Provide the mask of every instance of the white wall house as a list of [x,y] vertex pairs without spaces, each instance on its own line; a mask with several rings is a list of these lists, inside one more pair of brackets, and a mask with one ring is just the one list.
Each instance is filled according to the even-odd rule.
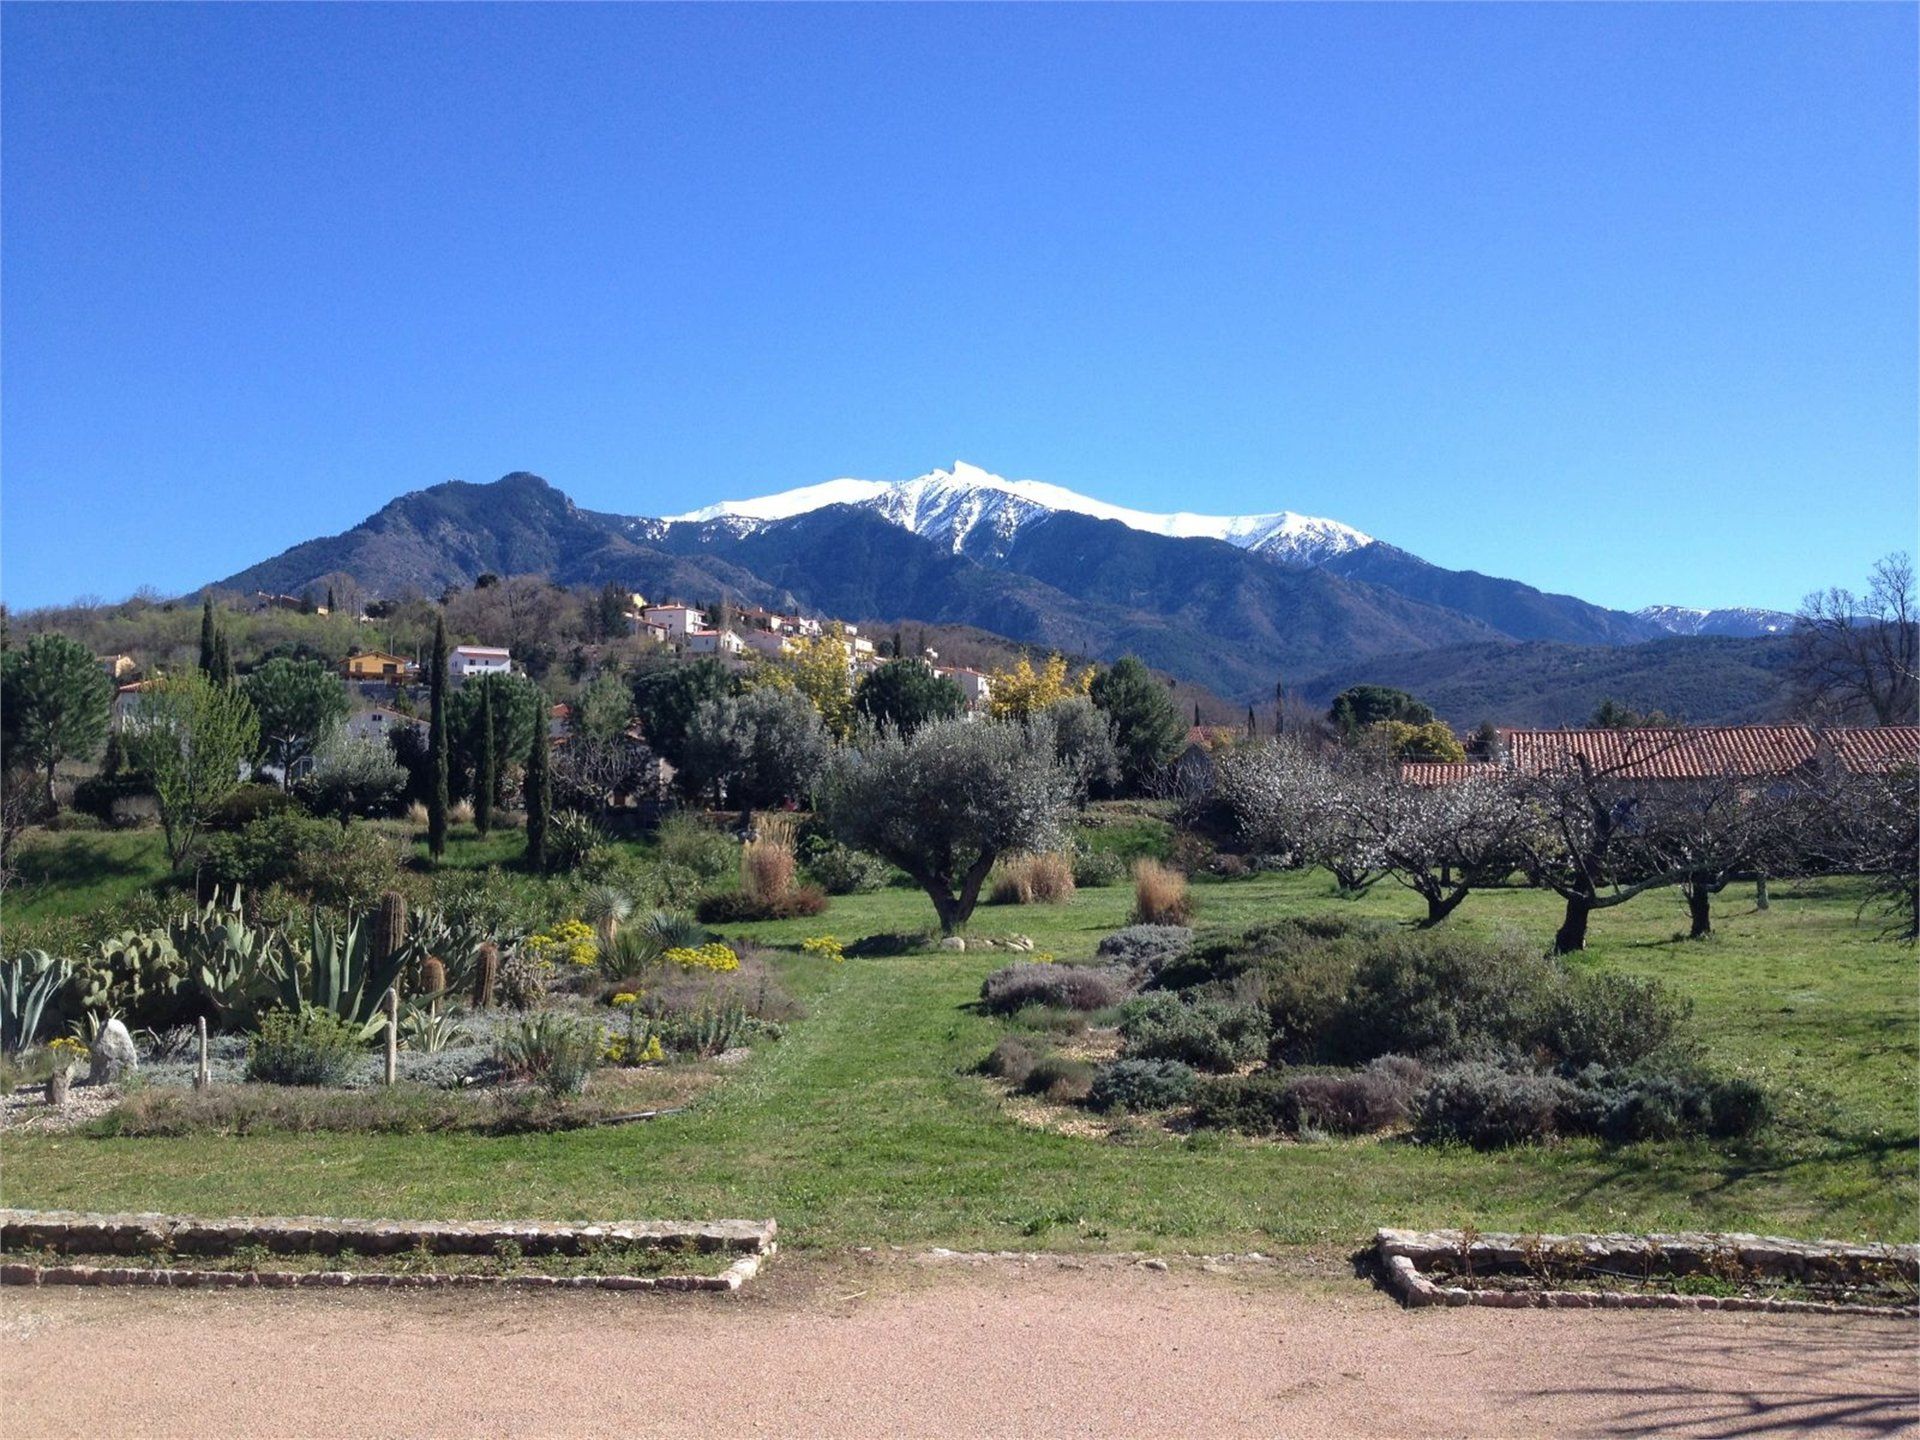
[[776,657],[790,653],[796,648],[793,641],[784,634],[762,629],[750,629],[741,637],[746,646],[763,655]]
[[685,638],[686,653],[692,655],[707,655],[738,656],[744,653],[748,645],[733,631],[702,629],[689,632]]
[[406,715],[387,706],[375,706],[350,715],[345,726],[348,735],[359,740],[390,738],[401,729],[425,730],[426,722],[418,717]]
[[964,667],[952,668],[936,667],[935,674],[951,679],[960,687],[966,707],[969,711],[978,711],[986,708],[990,699],[990,682],[988,676],[979,670]]
[[510,673],[512,656],[507,648],[462,645],[454,648],[449,656],[449,672],[456,684],[477,676]]
[[691,632],[708,629],[707,618],[700,609],[684,605],[663,605],[650,607],[643,612],[643,621],[661,626],[672,639],[685,639]]

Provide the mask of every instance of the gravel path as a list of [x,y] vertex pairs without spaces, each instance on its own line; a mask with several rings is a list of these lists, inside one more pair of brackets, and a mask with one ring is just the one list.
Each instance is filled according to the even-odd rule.
[[932,1264],[779,1261],[753,1291],[729,1299],[542,1295],[204,1294],[6,1289],[0,1296],[0,1434],[28,1436],[608,1435],[939,1436],[1788,1435],[1893,1435],[1920,1426],[1913,1328],[1900,1322],[1649,1312],[1404,1311],[1357,1282],[1290,1275],[1219,1276],[1178,1264],[1169,1272],[1105,1261]]

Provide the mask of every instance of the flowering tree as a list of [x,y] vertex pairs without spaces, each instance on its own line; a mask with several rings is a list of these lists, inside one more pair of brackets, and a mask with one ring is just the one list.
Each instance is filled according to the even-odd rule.
[[1382,859],[1373,829],[1361,819],[1375,810],[1386,782],[1383,773],[1356,754],[1332,758],[1294,738],[1285,737],[1223,753],[1217,763],[1215,786],[1243,839],[1255,850],[1283,856],[1296,865],[1325,867],[1333,873],[1343,894],[1356,895],[1371,887],[1383,874]]
[[1088,667],[1076,675],[1070,674],[1065,658],[1056,651],[1038,671],[1024,654],[1012,667],[992,672],[989,677],[989,709],[994,718],[1024,718],[1073,695],[1088,693],[1094,679],[1094,668]]
[[[1423,788],[1392,780],[1369,789],[1351,815],[1352,824],[1371,839],[1367,858],[1426,901],[1427,911],[1421,928],[1437,925],[1451,914],[1473,889],[1496,883],[1520,867],[1523,853],[1521,838],[1527,816],[1506,773],[1488,766],[1488,771],[1449,785]],[[1363,797],[1350,789],[1349,802]]]

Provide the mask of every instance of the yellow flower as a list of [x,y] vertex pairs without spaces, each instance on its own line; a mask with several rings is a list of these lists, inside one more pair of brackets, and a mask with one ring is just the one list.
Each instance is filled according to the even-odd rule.
[[56,1065],[64,1069],[70,1070],[89,1053],[87,1046],[76,1038],[69,1036],[60,1036],[49,1043],[49,1051]]
[[638,995],[633,992],[622,992],[614,994],[610,1002],[615,1007],[626,1007],[634,1005],[637,1001]]
[[664,1063],[665,1055],[658,1034],[649,1037],[648,1043],[635,1058],[635,1063],[641,1064],[656,1063]]
[[801,948],[805,952],[817,955],[837,963],[844,962],[844,946],[836,937],[828,935],[803,939]]
[[718,972],[737,970],[739,965],[738,955],[729,947],[718,941],[696,947],[676,947],[668,949],[662,958],[667,962],[688,969],[703,968]]
[[599,952],[592,927],[580,919],[568,919],[552,927],[550,931],[538,932],[528,937],[525,943],[526,952],[543,968],[563,963],[581,966],[592,966],[597,960]]

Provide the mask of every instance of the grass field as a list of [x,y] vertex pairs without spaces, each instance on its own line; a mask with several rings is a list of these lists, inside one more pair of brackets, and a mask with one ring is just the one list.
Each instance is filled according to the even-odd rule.
[[[972,1070],[1000,1029],[971,1008],[981,977],[1006,957],[976,954],[850,960],[837,967],[794,953],[780,963],[812,1014],[685,1114],[638,1126],[519,1137],[268,1136],[158,1140],[7,1137],[4,1180],[9,1205],[237,1213],[588,1218],[776,1216],[796,1246],[1131,1247],[1197,1250],[1357,1244],[1375,1225],[1478,1225],[1485,1229],[1714,1229],[1893,1240],[1916,1239],[1916,995],[1913,951],[1881,940],[1845,883],[1776,884],[1773,909],[1757,914],[1746,896],[1723,895],[1715,940],[1675,941],[1685,916],[1675,895],[1653,894],[1597,918],[1586,964],[1659,977],[1695,1001],[1697,1029],[1717,1066],[1766,1083],[1782,1110],[1779,1122],[1754,1145],[1569,1143],[1490,1154],[1390,1140],[1289,1144],[1144,1131],[1127,1143],[1064,1136],[1018,1124]],[[1290,874],[1196,886],[1200,925],[1231,925],[1334,906],[1408,919],[1418,904],[1385,884],[1360,902],[1334,899],[1324,876]],[[1068,907],[981,908],[974,931],[1025,934],[1063,959],[1081,958],[1127,917],[1129,890],[1083,890]],[[838,898],[820,919],[732,927],[769,945],[929,927],[932,909],[916,891]],[[1557,916],[1550,896],[1506,890],[1473,897],[1450,924],[1485,933],[1512,926],[1545,943]]]

